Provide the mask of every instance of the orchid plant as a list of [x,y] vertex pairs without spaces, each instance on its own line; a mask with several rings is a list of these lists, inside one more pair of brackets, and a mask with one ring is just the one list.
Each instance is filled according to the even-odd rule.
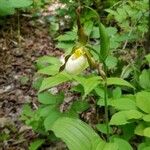
[[[127,141],[122,138],[118,136],[113,135],[111,125],[121,125],[132,122],[132,120],[142,118],[142,113],[138,109],[142,107],[137,108],[134,97],[137,95],[129,95],[122,97],[121,89],[116,88],[113,92],[113,96],[111,100],[110,99],[108,90],[108,86],[113,85],[121,86],[125,86],[127,89],[130,88],[133,94],[135,92],[135,88],[129,83],[121,78],[115,77],[108,77],[107,73],[108,69],[106,62],[107,59],[110,55],[109,42],[109,38],[105,26],[101,23],[99,13],[98,15],[97,11],[87,6],[81,6],[76,9],[77,19],[77,25],[78,29],[77,31],[78,39],[77,43],[73,47],[71,53],[66,56],[63,61],[62,66],[56,58],[47,57],[45,58],[50,65],[43,68],[37,72],[51,76],[43,79],[38,95],[39,101],[43,106],[38,110],[38,114],[35,118],[37,121],[37,117],[41,121],[39,124],[44,121],[44,126],[46,131],[53,131],[56,136],[64,141],[67,145],[70,150],[110,150],[108,149],[117,150],[132,150],[131,145]],[[79,119],[78,114],[88,109],[90,105],[85,100],[88,94],[94,90],[100,93],[101,99],[97,103],[97,108],[100,105],[104,106],[104,110],[105,122],[102,127],[98,121],[100,130],[104,135],[103,139],[88,125]],[[64,95],[62,93],[57,95],[46,92],[46,90],[50,91],[52,87],[56,86],[67,81],[75,81],[82,85],[84,89],[84,93],[81,99],[73,103],[70,109],[60,113],[59,109],[60,105],[64,99]],[[83,26],[81,24],[81,18],[80,14],[82,9],[88,9],[94,13],[98,23],[100,39],[100,43],[99,52],[95,51],[95,50],[88,46],[88,37],[85,33]],[[95,71],[93,76],[87,77],[81,75],[88,66],[89,66],[92,71]],[[114,111],[114,109],[110,110],[108,107],[108,105],[119,109],[120,112],[114,114],[111,120],[109,122],[109,113]],[[99,59],[95,60],[91,52],[95,53]],[[42,58],[39,62],[43,62]],[[147,73],[143,73],[147,77]],[[126,105],[130,107],[126,109]],[[146,132],[147,131],[148,125],[146,127]],[[33,121],[31,119],[30,125]],[[145,112],[149,114],[149,111]],[[97,91],[101,90],[102,92]],[[96,87],[100,86],[100,88]],[[125,106],[123,105],[125,102]]]

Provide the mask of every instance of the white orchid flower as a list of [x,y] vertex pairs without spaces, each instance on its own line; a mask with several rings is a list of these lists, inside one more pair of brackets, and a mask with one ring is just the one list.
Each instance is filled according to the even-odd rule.
[[66,61],[65,69],[67,73],[75,75],[79,74],[84,70],[86,69],[88,63],[87,59],[85,55],[85,53],[83,49],[84,48],[80,48],[76,49],[74,53],[70,56],[67,62]]

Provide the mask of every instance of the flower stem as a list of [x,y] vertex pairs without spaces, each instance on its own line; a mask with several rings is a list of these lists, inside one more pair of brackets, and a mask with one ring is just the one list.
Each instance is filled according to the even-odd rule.
[[107,82],[107,67],[105,63],[103,64],[104,66],[104,70],[106,77],[105,75],[104,83],[105,81],[104,86],[104,97],[105,111],[105,120],[106,126],[107,136],[107,140],[109,143],[109,123],[108,110],[108,95]]
[[[101,45],[100,43],[100,48],[99,58],[99,62],[102,62],[103,64],[104,70],[104,74],[105,74],[103,78],[104,82],[104,95],[105,111],[105,119],[107,134],[107,139],[108,143],[110,141],[109,138],[109,124],[108,109],[108,97],[107,82],[107,67],[105,63],[105,59],[101,58],[102,56],[100,55],[101,53]],[[98,20],[99,30],[100,37],[103,38],[102,34],[103,34],[102,30],[102,26],[101,22],[100,17],[97,11],[90,7],[86,6],[83,7],[90,9],[93,13],[94,13]],[[101,75],[101,71],[100,68],[98,68],[98,71]]]

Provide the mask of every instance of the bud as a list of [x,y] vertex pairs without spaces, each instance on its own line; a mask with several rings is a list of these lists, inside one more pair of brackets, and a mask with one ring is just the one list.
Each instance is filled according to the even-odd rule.
[[70,56],[66,63],[65,68],[66,72],[70,74],[76,75],[81,73],[86,68],[88,63],[87,58],[84,51],[82,47],[77,49],[76,49],[74,53]]

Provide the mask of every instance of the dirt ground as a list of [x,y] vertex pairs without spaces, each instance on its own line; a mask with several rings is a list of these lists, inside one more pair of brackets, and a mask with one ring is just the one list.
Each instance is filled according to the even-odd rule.
[[[37,58],[44,55],[58,56],[62,55],[60,51],[54,47],[54,43],[52,39],[49,35],[48,31],[49,25],[38,19],[34,20],[30,18],[21,16],[20,23],[20,29],[21,35],[20,33],[21,44],[19,45],[18,39],[17,18],[15,17],[11,18],[7,18],[6,23],[1,26],[0,35],[0,150],[27,150],[30,142],[36,139],[37,135],[31,129],[27,127],[21,122],[20,117],[22,106],[27,103],[32,103],[30,104],[36,103],[37,98],[36,93],[32,86],[33,81],[33,77],[36,70],[34,65]],[[62,149],[59,142],[57,146],[53,145],[50,145],[43,149],[53,150]]]

